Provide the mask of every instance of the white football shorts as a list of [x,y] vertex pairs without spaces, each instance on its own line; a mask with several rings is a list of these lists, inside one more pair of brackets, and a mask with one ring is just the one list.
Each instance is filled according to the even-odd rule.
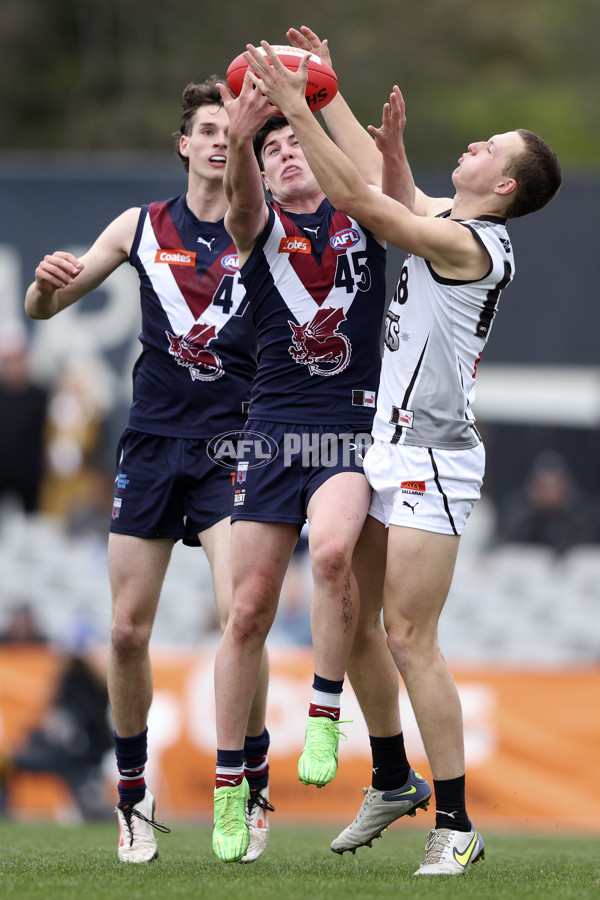
[[462,450],[445,450],[408,446],[376,440],[367,452],[364,461],[364,472],[373,490],[369,514],[387,527],[391,524],[446,534],[461,535],[474,504],[479,499],[485,467],[485,450],[482,442],[473,448]]

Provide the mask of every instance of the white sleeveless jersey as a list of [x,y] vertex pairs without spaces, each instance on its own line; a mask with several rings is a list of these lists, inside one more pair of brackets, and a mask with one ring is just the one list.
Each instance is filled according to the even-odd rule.
[[514,274],[512,247],[503,220],[496,217],[485,216],[460,223],[471,230],[487,251],[490,261],[488,273],[478,281],[468,282],[442,278],[434,272],[427,260],[411,255],[406,260],[385,322],[385,345],[373,435],[376,439],[416,446],[444,449],[464,449],[478,445],[480,439],[475,428],[471,405],[474,399],[474,383],[478,364],[495,316],[501,290],[509,284]]

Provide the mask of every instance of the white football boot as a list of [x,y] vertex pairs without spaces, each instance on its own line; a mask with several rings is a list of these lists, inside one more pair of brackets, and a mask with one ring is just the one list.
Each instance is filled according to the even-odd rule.
[[425,858],[414,875],[457,875],[464,874],[468,867],[485,858],[484,840],[473,826],[470,832],[462,832],[444,828],[431,830],[428,835]]
[[136,804],[120,804],[116,808],[119,827],[118,857],[121,861],[136,863],[148,862],[157,858],[159,854],[154,829],[167,834],[170,829],[154,820],[155,800],[147,788],[143,800]]
[[248,849],[240,861],[244,863],[252,862],[258,859],[265,850],[269,836],[269,812],[273,812],[274,808],[269,802],[269,789],[268,785],[262,788],[250,788],[250,795],[247,805],[247,821],[250,837]]

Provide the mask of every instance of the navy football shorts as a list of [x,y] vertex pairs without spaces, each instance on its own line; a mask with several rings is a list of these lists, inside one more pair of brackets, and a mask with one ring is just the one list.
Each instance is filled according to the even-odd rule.
[[207,453],[207,441],[199,439],[163,437],[126,429],[122,436],[117,449],[117,462],[110,532],[144,538],[167,538],[198,546],[198,535],[231,513],[232,468],[216,464]]
[[312,494],[332,476],[344,472],[363,472],[363,458],[372,440],[370,433],[351,426],[295,425],[248,419],[243,433],[247,439],[242,453],[238,453],[233,498],[232,520],[249,520],[288,523],[302,526],[306,520],[306,511]]

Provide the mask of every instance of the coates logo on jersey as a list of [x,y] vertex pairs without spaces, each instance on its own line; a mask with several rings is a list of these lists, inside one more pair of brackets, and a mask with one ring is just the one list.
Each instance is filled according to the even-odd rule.
[[353,246],[360,241],[360,235],[354,228],[347,228],[335,233],[330,239],[330,246],[334,249],[345,249]]
[[301,253],[310,254],[312,245],[311,240],[305,237],[296,235],[288,236],[281,239],[278,253]]
[[401,481],[401,490],[403,494],[413,494],[419,495],[425,493],[426,489],[426,483],[423,481],[412,480]]
[[188,368],[192,380],[213,381],[221,377],[224,373],[223,365],[217,353],[209,349],[208,344],[217,336],[215,327],[198,321],[186,335],[175,336],[166,331],[169,342],[169,352],[175,359],[178,364]]
[[228,271],[235,274],[239,273],[239,260],[237,254],[229,254],[222,258],[221,263],[222,267]]
[[347,336],[338,332],[338,326],[347,319],[341,309],[320,308],[310,322],[300,325],[288,320],[292,333],[293,344],[288,349],[291,356],[299,364],[308,366],[311,375],[328,376],[336,375],[347,367],[351,356],[351,346]]
[[166,249],[157,249],[155,257],[155,262],[173,265],[195,266],[196,258],[196,253],[192,252]]

